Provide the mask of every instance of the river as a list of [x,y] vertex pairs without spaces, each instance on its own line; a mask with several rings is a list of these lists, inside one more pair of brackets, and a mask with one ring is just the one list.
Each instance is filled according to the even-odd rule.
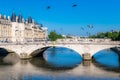
[[64,48],[49,48],[48,50],[44,52],[43,58],[39,57],[34,58],[27,60],[20,60],[14,53],[10,54],[3,58],[0,58],[0,80],[120,80],[120,73],[119,58],[117,54],[111,50],[109,49],[100,51],[93,56],[95,60],[91,61],[83,61],[81,55],[80,55],[72,50],[71,50]]

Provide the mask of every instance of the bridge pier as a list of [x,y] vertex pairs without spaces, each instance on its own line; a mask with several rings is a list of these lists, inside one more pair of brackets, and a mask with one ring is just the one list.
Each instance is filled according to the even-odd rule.
[[89,53],[84,53],[83,55],[82,53],[83,60],[87,60],[85,61],[90,60],[93,58],[91,58],[91,54]]
[[30,59],[32,57],[30,56],[26,53],[20,53],[20,59]]

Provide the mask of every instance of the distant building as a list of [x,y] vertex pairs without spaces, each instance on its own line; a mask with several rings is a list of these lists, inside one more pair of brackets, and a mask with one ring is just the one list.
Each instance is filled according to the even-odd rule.
[[72,43],[77,42],[95,42],[99,43],[100,42],[110,42],[111,40],[112,39],[104,38],[65,38],[63,39],[57,39],[57,42],[74,42]]
[[28,17],[28,19],[24,21],[24,19],[21,13],[19,16],[15,16],[17,15],[13,12],[11,18],[10,16],[6,17],[4,14],[4,16],[0,14],[0,41],[3,42],[19,42],[17,43],[22,42],[37,42],[42,41],[47,39],[47,28],[42,27],[42,25],[37,23],[30,17]]

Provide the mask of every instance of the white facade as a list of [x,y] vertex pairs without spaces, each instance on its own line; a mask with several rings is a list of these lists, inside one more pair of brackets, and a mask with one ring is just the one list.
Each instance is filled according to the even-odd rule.
[[43,29],[45,33],[45,40],[47,40],[48,36],[48,28],[46,27],[42,27],[42,31]]
[[[25,21],[24,22],[24,17],[23,19],[21,14],[18,16],[15,15],[15,13],[12,13],[11,19],[10,17],[6,18],[6,16],[2,16],[0,13],[0,34],[1,32],[0,37],[0,41],[10,40],[7,42],[13,42],[17,43],[26,42],[38,42],[42,40],[46,40],[47,38],[47,28],[45,27],[41,28],[41,25],[37,23],[35,23],[33,19],[30,17]],[[8,35],[7,30],[8,29],[9,30],[11,31],[9,31],[9,35],[10,37],[9,39],[6,35],[7,33]],[[11,23],[7,24],[7,21]],[[8,28],[7,29],[4,29],[2,28]],[[4,35],[6,36],[3,36]]]

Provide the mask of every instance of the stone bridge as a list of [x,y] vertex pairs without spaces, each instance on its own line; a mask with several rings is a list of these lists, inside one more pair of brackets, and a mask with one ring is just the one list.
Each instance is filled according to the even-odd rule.
[[92,56],[96,53],[104,49],[107,49],[118,46],[120,43],[120,42],[116,42],[110,41],[112,42],[103,42],[99,43],[95,42],[78,43],[57,43],[53,45],[52,43],[36,43],[32,44],[34,43],[30,44],[6,44],[8,43],[4,44],[0,44],[0,48],[4,48],[4,49],[13,51],[14,52],[21,58],[29,58],[34,57],[32,56],[34,51],[38,50],[42,49],[41,48],[54,46],[59,47],[63,47],[71,49],[75,51],[81,55],[86,53],[90,53],[91,57]]

